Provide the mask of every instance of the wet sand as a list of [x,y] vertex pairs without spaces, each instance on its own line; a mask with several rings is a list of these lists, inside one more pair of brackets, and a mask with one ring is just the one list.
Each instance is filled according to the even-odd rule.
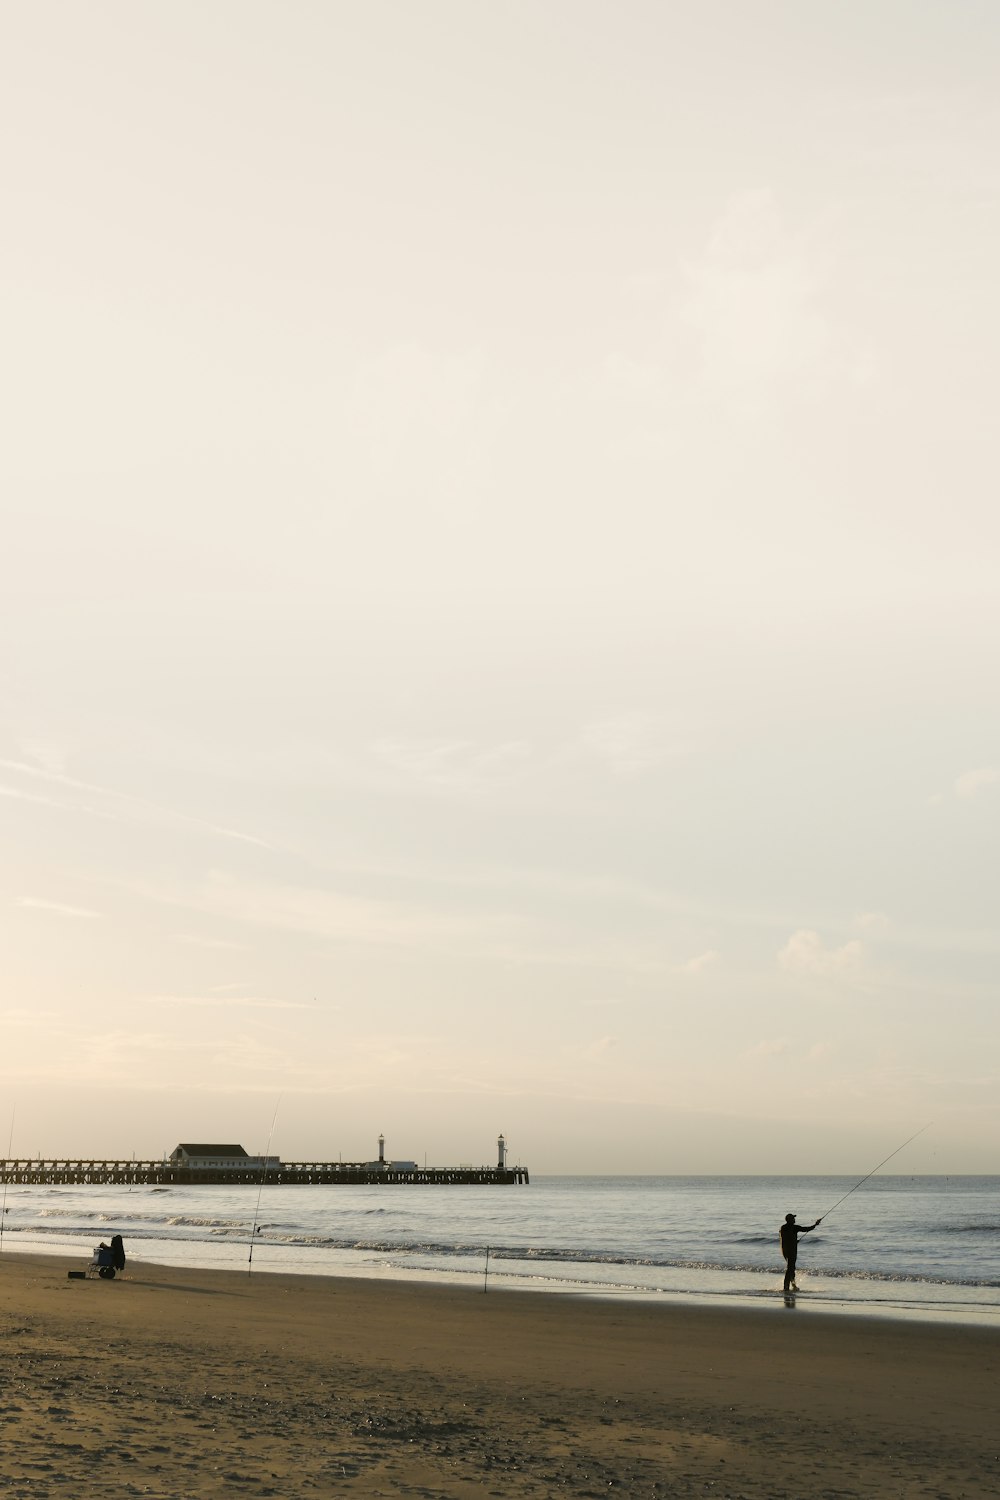
[[665,1306],[360,1280],[188,1270],[130,1262],[123,1280],[68,1280],[83,1263],[5,1252],[0,1259],[0,1488],[11,1497],[79,1496],[99,1492],[192,1500],[217,1496],[713,1496],[714,1500],[853,1497],[995,1497],[1000,1491],[1000,1334],[996,1330],[831,1316],[775,1303],[757,1311]]

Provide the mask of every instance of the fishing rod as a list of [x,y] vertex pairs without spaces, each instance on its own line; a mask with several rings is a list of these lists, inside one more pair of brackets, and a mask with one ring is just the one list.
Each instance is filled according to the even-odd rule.
[[0,1253],[2,1253],[4,1228],[7,1209],[6,1205],[8,1184],[7,1179],[12,1150],[12,1145],[16,1104],[12,1108],[8,1155],[4,1177],[2,1206],[0,1206]]
[[262,1166],[254,1217],[248,1260],[248,1276],[252,1274],[252,1263],[254,1244],[256,1238],[260,1204],[265,1177],[267,1171],[270,1154],[270,1148],[279,1106],[281,1101],[279,1096],[273,1116],[265,1150],[264,1160]]
[[877,1171],[915,1139],[929,1128],[932,1121],[928,1123],[893,1151],[837,1201],[821,1218],[824,1219],[874,1175]]

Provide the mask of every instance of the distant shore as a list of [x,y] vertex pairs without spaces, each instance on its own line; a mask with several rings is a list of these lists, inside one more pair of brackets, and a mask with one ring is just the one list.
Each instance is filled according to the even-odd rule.
[[760,1309],[662,1305],[374,1280],[199,1270],[130,1262],[123,1280],[69,1280],[82,1261],[5,1250],[0,1260],[0,1326],[7,1435],[0,1471],[12,1496],[86,1494],[98,1472],[102,1489],[169,1497],[315,1494],[482,1496],[712,1493],[761,1500],[825,1495],[994,1496],[1000,1488],[996,1411],[1000,1334],[997,1330],[804,1313],[776,1302]]

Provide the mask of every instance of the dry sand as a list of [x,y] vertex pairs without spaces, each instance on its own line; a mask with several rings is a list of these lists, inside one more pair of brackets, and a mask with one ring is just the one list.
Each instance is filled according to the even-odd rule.
[[130,1262],[124,1280],[68,1280],[65,1260],[6,1253],[0,1259],[0,1490],[13,1497],[136,1495],[193,1499],[216,1496],[542,1496],[881,1497],[995,1497],[1000,1494],[1000,1332],[831,1316],[775,1303],[755,1311],[664,1306],[359,1280],[184,1270]]

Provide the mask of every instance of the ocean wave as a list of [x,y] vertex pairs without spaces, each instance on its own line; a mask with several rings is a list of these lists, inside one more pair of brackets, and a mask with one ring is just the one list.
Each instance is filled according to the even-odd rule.
[[250,1226],[250,1220],[246,1218],[239,1219],[215,1217],[201,1217],[186,1215],[178,1215],[162,1221],[172,1227],[204,1228],[209,1230],[246,1229]]
[[63,1217],[77,1219],[96,1219],[100,1217],[99,1212],[82,1210],[78,1208],[43,1208],[37,1211],[37,1218],[59,1218]]
[[949,1286],[987,1289],[1000,1287],[1000,1279],[964,1277],[951,1274],[946,1275],[927,1271],[918,1273],[888,1272],[874,1270],[844,1269],[810,1266],[807,1273],[813,1278],[820,1277],[826,1279],[859,1282],[870,1284],[918,1285]]
[[161,1226],[171,1221],[165,1215],[136,1212],[129,1209],[116,1212],[111,1212],[104,1208],[98,1209],[43,1207],[35,1211],[35,1220],[62,1219],[93,1223],[109,1223],[148,1224]]

